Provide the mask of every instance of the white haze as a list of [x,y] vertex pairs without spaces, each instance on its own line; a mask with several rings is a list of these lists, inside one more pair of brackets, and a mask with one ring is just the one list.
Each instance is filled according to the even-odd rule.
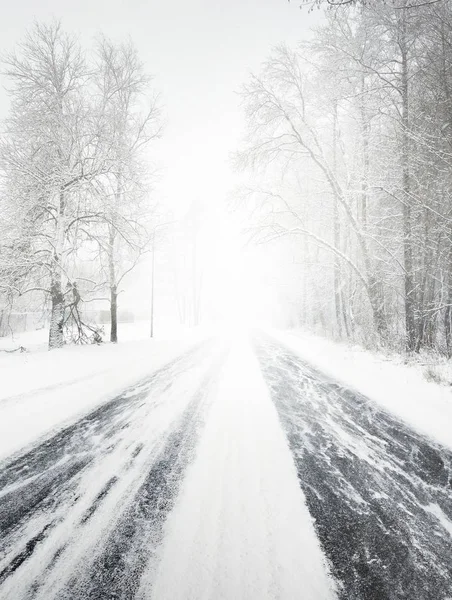
[[[157,171],[153,195],[164,213],[163,222],[181,219],[194,203],[205,208],[199,261],[203,271],[203,316],[208,320],[251,319],[257,321],[279,318],[280,292],[275,278],[280,267],[274,253],[263,249],[243,249],[240,218],[227,216],[227,198],[238,182],[229,157],[237,149],[243,136],[244,126],[243,112],[237,92],[252,71],[258,71],[273,47],[282,43],[294,44],[310,35],[308,30],[322,19],[320,11],[300,10],[298,4],[277,0],[233,0],[226,4],[205,0],[162,2],[156,0],[127,2],[116,0],[106,3],[99,0],[82,0],[76,3],[62,3],[58,0],[22,1],[8,4],[0,28],[3,49],[10,50],[22,39],[24,32],[36,21],[45,22],[60,18],[65,29],[78,35],[87,47],[101,32],[116,41],[131,38],[147,71],[153,75],[155,88],[160,93],[166,121],[163,137],[154,145],[150,159]],[[177,312],[174,296],[174,257],[188,252],[184,245],[168,250],[168,243],[156,248],[155,299],[156,324],[174,320]],[[147,318],[150,304],[151,261],[149,256],[128,279],[126,288],[121,297],[120,306]],[[7,116],[8,98],[3,86],[0,92],[0,118]]]

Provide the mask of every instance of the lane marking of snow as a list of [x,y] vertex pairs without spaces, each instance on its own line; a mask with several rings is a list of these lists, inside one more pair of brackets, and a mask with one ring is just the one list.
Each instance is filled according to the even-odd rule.
[[244,342],[233,347],[223,371],[218,392],[198,448],[196,459],[189,469],[176,505],[167,522],[165,539],[156,578],[144,576],[138,597],[142,599],[152,597],[156,600],[293,600],[298,597],[307,600],[328,600],[336,597],[335,589],[298,481],[294,463],[276,412],[260,372],[259,365],[248,343]]

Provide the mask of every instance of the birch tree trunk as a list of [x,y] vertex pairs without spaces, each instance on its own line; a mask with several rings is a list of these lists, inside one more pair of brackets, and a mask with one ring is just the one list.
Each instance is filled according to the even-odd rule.
[[65,196],[62,189],[59,194],[58,210],[56,228],[55,243],[51,268],[51,281],[50,286],[51,306],[51,310],[49,334],[49,350],[63,347],[64,343],[64,331],[63,333],[64,322],[65,302],[62,283],[62,261],[64,248],[65,226]]
[[116,253],[115,249],[116,243],[116,232],[113,223],[109,225],[109,253],[108,257],[109,269],[110,304],[110,322],[111,326],[110,335],[110,341],[113,343],[117,343],[118,339],[118,320],[117,316],[118,310],[118,304],[117,300],[118,296],[118,292],[116,278],[116,267],[115,263]]

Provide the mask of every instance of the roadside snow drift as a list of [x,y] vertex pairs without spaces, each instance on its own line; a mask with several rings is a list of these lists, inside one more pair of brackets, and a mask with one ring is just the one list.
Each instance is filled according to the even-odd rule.
[[367,396],[420,433],[429,437],[447,448],[452,448],[452,393],[450,387],[427,381],[423,375],[420,367],[398,364],[359,348],[353,348],[311,335],[298,333],[283,333],[272,330],[271,335],[290,348],[313,366],[336,381]]

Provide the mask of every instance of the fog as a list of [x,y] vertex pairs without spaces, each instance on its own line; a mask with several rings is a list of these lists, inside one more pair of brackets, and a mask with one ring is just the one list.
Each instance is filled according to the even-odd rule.
[[[182,220],[194,204],[203,207],[202,242],[198,251],[203,277],[203,309],[206,318],[228,318],[227,313],[233,310],[235,316],[240,311],[231,307],[237,303],[233,289],[235,285],[241,287],[240,297],[260,298],[260,315],[272,319],[269,297],[278,293],[269,289],[268,281],[273,278],[268,255],[243,250],[248,239],[240,237],[244,224],[228,216],[228,199],[240,180],[231,163],[231,154],[235,152],[243,134],[244,120],[237,92],[252,69],[257,69],[273,46],[282,42],[295,43],[308,32],[309,27],[322,20],[319,12],[300,11],[297,5],[272,1],[231,2],[226,9],[208,1],[189,3],[178,1],[170,3],[150,2],[122,3],[83,2],[62,7],[60,2],[31,3],[21,2],[8,6],[1,33],[3,50],[8,51],[18,44],[35,19],[43,23],[58,18],[65,30],[78,36],[88,49],[101,32],[117,42],[131,39],[147,72],[152,75],[154,88],[160,96],[163,114],[164,134],[146,153],[152,175],[152,203],[158,203],[162,222]],[[174,304],[174,271],[177,267],[169,257],[188,252],[186,247],[175,248],[162,240],[156,248],[156,313],[165,319],[179,318],[168,308]],[[123,307],[141,316],[149,316],[151,259],[148,255],[128,278],[121,301]],[[0,100],[0,116],[7,117],[9,102],[4,79]],[[261,281],[256,281],[256,269],[262,272]]]
[[35,2],[20,0],[2,8],[0,48],[0,600],[402,600],[449,600],[452,588],[452,69],[452,0],[214,0]]

